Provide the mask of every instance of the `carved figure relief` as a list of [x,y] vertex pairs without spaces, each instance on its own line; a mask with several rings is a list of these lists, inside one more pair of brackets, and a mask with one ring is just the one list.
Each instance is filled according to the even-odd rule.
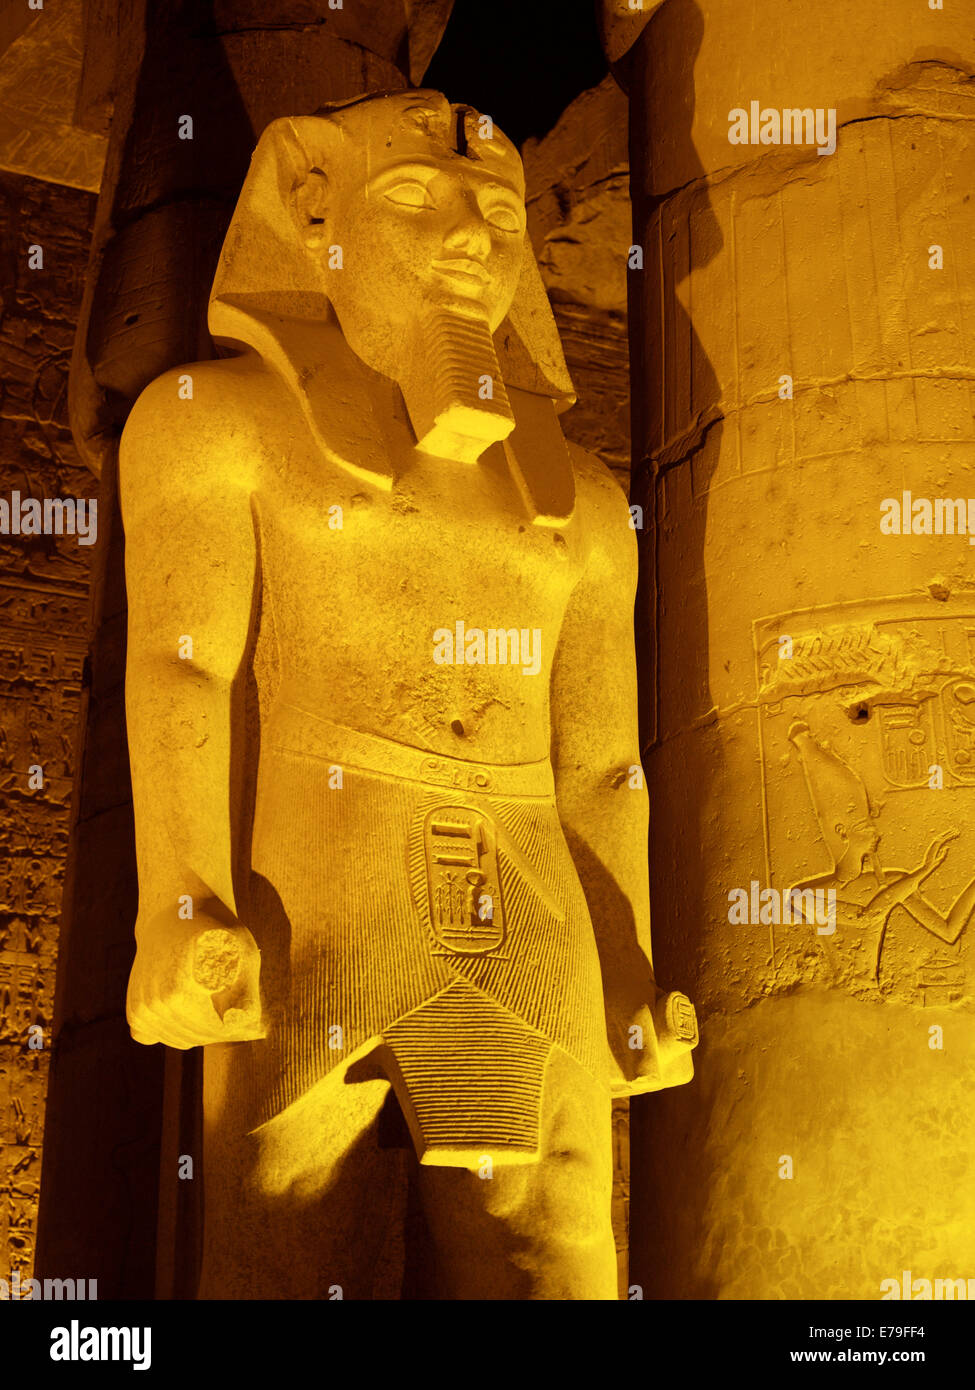
[[775,930],[776,970],[806,979],[821,978],[866,997],[880,995],[923,1005],[970,1001],[973,987],[969,925],[975,910],[975,866],[971,831],[972,741],[975,694],[975,617],[956,600],[893,599],[779,616],[756,624],[760,738],[763,751],[769,881],[789,890],[827,890],[835,894],[835,931],[806,932],[786,925]]

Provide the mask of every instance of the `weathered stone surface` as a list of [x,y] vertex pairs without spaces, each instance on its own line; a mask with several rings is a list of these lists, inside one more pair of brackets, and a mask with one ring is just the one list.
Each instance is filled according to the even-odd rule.
[[4,53],[35,17],[37,14],[19,0],[0,0],[0,57]]
[[24,3],[19,8],[33,18],[4,53],[0,43],[0,169],[84,190],[98,190],[106,151],[105,135],[80,128],[74,124],[75,102],[82,66],[82,0],[63,0],[32,13]]
[[[651,791],[651,886],[657,964],[705,1004],[697,1088],[633,1108],[633,1278],[655,1297],[878,1298],[886,1277],[968,1275],[975,1255],[975,1134],[971,1110],[959,1102],[975,1062],[975,812],[969,704],[975,678],[973,553],[965,534],[885,534],[880,512],[884,498],[963,498],[972,491],[975,286],[968,247],[973,243],[972,23],[961,7],[870,3],[754,3],[747,42],[732,0],[666,0],[630,53],[634,212],[644,269],[632,272],[635,494],[648,516],[641,604],[647,772]],[[753,101],[763,110],[819,110],[827,139],[784,144],[728,140]],[[834,895],[834,916],[784,918],[777,904],[791,889]]]
[[636,42],[648,21],[664,0],[597,0],[597,15],[601,39],[607,56],[614,64],[624,57]]
[[584,93],[570,105],[552,132],[541,141],[527,140],[523,152],[526,170],[529,229],[546,289],[551,299],[571,375],[576,384],[578,402],[562,419],[567,436],[600,456],[613,470],[624,488],[629,488],[629,414],[626,264],[631,238],[631,214],[628,185],[627,100],[611,76],[598,87]]
[[[86,646],[88,573],[92,550],[70,535],[0,536],[0,1279],[17,1269],[27,1279],[32,1269],[52,1018],[61,893],[75,765],[74,750]],[[34,498],[91,496],[91,476],[77,458],[67,421],[67,372],[94,202],[90,195],[7,174],[0,177],[0,494],[9,502],[12,489]],[[28,269],[28,246],[44,246],[44,269]],[[43,768],[43,786],[30,788],[31,767]],[[33,1038],[44,1046],[29,1047],[32,1026],[43,1030]]]

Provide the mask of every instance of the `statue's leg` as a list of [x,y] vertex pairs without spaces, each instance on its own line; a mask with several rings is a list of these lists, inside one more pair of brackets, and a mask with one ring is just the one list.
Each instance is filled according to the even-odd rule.
[[611,1100],[608,1092],[563,1051],[554,1048],[546,1070],[541,1123],[541,1150],[539,1162],[520,1166],[493,1162],[490,1177],[466,1169],[419,1166],[420,1197],[431,1242],[425,1297],[459,1299],[617,1299],[617,1254],[611,1220],[612,1182]]
[[411,1157],[405,1149],[383,1145],[383,1109],[391,1093],[388,1081],[376,1079],[346,1084],[344,1067],[337,1068],[270,1121],[249,1133],[222,1107],[224,1048],[207,1048],[206,1065],[204,1170],[205,1174],[204,1249],[199,1298],[363,1299],[400,1297],[403,1261],[401,1243],[407,1193],[407,1165]]

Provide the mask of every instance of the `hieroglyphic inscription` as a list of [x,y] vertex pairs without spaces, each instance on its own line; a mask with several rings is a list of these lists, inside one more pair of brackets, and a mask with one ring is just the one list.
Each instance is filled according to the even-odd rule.
[[[87,593],[91,550],[67,535],[5,536],[0,536],[0,1279],[17,1270],[23,1279],[31,1277],[48,1065],[58,923],[87,629]],[[0,175],[0,468],[4,486],[31,497],[93,496],[93,483],[74,451],[67,419],[67,373],[83,279],[94,200],[88,195],[19,177]],[[38,241],[45,247],[45,270],[30,271],[25,248]]]

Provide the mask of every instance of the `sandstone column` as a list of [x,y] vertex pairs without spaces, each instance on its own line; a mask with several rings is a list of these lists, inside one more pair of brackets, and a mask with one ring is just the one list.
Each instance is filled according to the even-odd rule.
[[[618,68],[630,91],[634,232],[644,263],[630,272],[635,500],[646,507],[642,622],[656,971],[695,998],[703,1031],[693,1084],[634,1105],[632,1279],[647,1297],[880,1298],[883,1279],[965,1277],[975,1271],[975,1121],[970,1100],[975,1047],[975,814],[975,553],[966,534],[936,534],[969,513],[942,504],[975,493],[972,379],[975,366],[975,38],[970,7],[959,0],[793,0],[663,0]],[[772,142],[776,124],[765,111],[836,111],[836,152]],[[785,924],[772,917],[791,888],[835,893],[836,922]],[[756,102],[767,143],[731,144],[729,113]],[[757,884],[758,921],[729,921],[729,893]],[[895,499],[911,534],[885,534]]]

